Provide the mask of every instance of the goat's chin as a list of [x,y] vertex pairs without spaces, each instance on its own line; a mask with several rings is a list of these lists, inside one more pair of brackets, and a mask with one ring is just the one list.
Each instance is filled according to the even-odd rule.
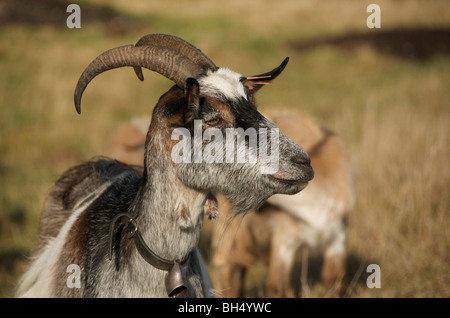
[[232,210],[237,214],[244,213],[250,212],[248,211],[256,210],[261,207],[264,203],[272,194],[265,194],[261,192],[257,193],[251,193],[243,191],[242,192],[229,194],[224,194],[232,206]]
[[233,188],[229,189],[217,189],[217,192],[225,196],[231,205],[234,212],[237,213],[245,213],[260,208],[273,194],[280,194],[293,195],[301,191],[309,184],[303,180],[299,180],[279,179],[268,175],[262,183],[264,187],[253,188],[249,185],[242,187],[243,184],[237,185]]
[[274,188],[275,189],[275,193],[273,194],[281,194],[292,195],[297,193],[303,190],[308,184],[308,182],[303,180],[296,180],[277,178],[273,176],[269,176],[269,181]]

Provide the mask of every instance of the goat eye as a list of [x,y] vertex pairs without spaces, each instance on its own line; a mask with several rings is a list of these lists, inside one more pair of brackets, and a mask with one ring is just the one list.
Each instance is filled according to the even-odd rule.
[[209,125],[210,126],[214,126],[218,125],[221,121],[222,119],[220,117],[216,117],[205,121],[205,123]]

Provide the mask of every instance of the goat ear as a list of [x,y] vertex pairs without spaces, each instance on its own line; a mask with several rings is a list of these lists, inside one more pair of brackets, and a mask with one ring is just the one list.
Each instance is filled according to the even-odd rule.
[[255,92],[265,85],[270,84],[272,80],[276,78],[283,71],[287,64],[289,60],[289,57],[286,57],[280,65],[276,68],[269,72],[253,76],[241,78],[241,83],[242,81],[243,85],[247,87],[250,91]]
[[199,118],[200,116],[200,98],[199,96],[200,92],[200,88],[199,84],[197,80],[193,78],[188,78],[186,81],[186,89],[185,96],[186,104],[184,112],[184,122],[187,123]]

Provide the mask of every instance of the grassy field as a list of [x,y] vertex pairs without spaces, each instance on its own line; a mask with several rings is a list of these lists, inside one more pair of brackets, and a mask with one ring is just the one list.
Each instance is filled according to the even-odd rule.
[[[348,146],[354,160],[356,189],[356,205],[349,222],[347,297],[450,297],[450,88],[450,8],[447,1],[380,1],[382,30],[367,29],[366,22],[368,1],[269,1],[247,2],[232,0],[217,6],[216,2],[203,0],[186,2],[122,0],[80,1],[82,29],[67,29],[65,22],[67,1],[46,0],[21,6],[13,1],[1,1],[0,28],[0,297],[12,297],[15,283],[25,268],[26,260],[37,243],[38,222],[44,198],[57,176],[74,164],[97,155],[108,155],[112,134],[118,126],[134,116],[149,115],[158,98],[172,83],[147,71],[144,84],[137,81],[132,69],[119,69],[100,76],[85,93],[83,115],[77,116],[73,104],[73,92],[77,79],[86,65],[100,53],[110,48],[135,42],[140,36],[150,33],[168,33],[177,35],[198,46],[219,66],[225,66],[248,75],[263,72],[278,65],[288,55],[291,61],[281,77],[272,85],[261,91],[257,101],[264,107],[297,108],[314,115],[319,121],[339,134]],[[433,45],[419,41],[389,38],[383,41],[370,39],[378,33],[393,30],[416,36],[411,30],[438,30],[445,31]],[[367,264],[378,263],[381,269],[381,289],[368,289],[365,283]],[[349,34],[358,34],[369,40],[340,44],[326,39],[338,38]],[[306,296],[319,297],[323,295],[319,286],[312,285]],[[325,39],[324,44],[305,47],[302,43],[313,43],[318,39]],[[425,56],[413,54],[420,51],[420,45],[427,48]],[[252,274],[256,281],[262,268]],[[396,49],[388,49],[395,44],[402,44]]]

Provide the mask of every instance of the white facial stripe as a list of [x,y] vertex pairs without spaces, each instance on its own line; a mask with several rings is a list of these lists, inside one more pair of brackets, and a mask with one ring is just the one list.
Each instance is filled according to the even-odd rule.
[[217,97],[224,96],[229,99],[234,100],[239,98],[243,98],[247,99],[244,87],[240,80],[242,75],[231,70],[226,68],[219,68],[218,70],[203,77],[199,79],[200,89],[200,93],[213,97]]

